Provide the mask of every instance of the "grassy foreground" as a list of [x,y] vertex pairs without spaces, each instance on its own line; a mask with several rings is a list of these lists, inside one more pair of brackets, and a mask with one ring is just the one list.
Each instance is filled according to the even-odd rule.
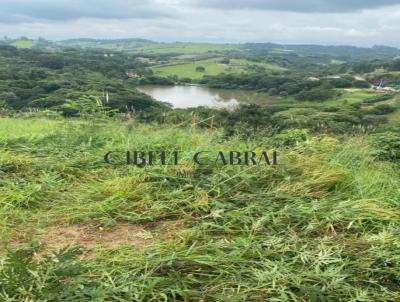
[[[279,166],[241,167],[237,166],[197,168],[192,165],[190,154],[197,150],[227,151],[232,150],[271,150],[276,141],[272,138],[263,137],[246,140],[235,138],[224,140],[220,131],[198,130],[197,146],[192,145],[189,129],[143,125],[130,121],[92,120],[52,120],[41,118],[18,119],[2,118],[0,124],[0,233],[3,244],[0,259],[0,301],[400,301],[400,243],[399,239],[400,215],[400,187],[399,168],[394,163],[376,160],[367,136],[344,138],[309,135],[306,140],[285,148],[275,148],[279,154]],[[106,151],[115,150],[182,150],[185,158],[180,167],[110,167],[101,162]]]

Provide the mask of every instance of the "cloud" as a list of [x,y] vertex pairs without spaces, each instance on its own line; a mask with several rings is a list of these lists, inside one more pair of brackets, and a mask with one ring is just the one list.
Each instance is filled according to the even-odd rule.
[[395,3],[391,1],[348,0],[348,6],[344,7],[343,0],[330,1],[312,0],[282,0],[278,1],[268,0],[262,1],[248,0],[203,0],[171,0],[37,0],[0,0],[0,37],[5,35],[11,37],[27,36],[35,38],[39,36],[56,40],[70,38],[88,37],[97,38],[144,38],[165,42],[178,41],[230,43],[243,42],[269,42],[293,44],[327,44],[331,45],[346,44],[365,46],[380,44],[399,46],[398,34],[400,30],[400,2],[398,6],[377,7]]
[[11,23],[34,22],[38,20],[59,21],[63,21],[74,20],[84,18],[107,19],[129,19],[133,18],[144,19],[167,17],[173,17],[172,9],[161,0],[148,0],[144,1],[138,0],[114,0],[110,1],[106,0],[38,0],[34,1],[28,0],[0,0],[1,8],[0,19],[0,23]]
[[316,12],[325,13],[352,12],[367,9],[379,8],[399,4],[399,0],[317,0],[300,0],[302,1],[294,0],[189,0],[192,5],[220,9],[244,9],[267,10],[298,12],[308,12],[312,13]]

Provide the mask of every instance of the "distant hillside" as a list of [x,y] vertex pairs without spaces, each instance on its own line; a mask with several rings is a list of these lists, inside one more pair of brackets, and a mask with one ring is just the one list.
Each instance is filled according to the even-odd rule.
[[288,45],[269,43],[246,43],[243,47],[260,53],[273,51],[276,52],[295,52],[299,54],[310,55],[314,54],[334,56],[339,60],[348,61],[360,59],[362,60],[367,59],[373,59],[392,58],[400,55],[400,49],[394,47],[382,46],[374,46],[370,48],[351,46],[334,46],[312,45]]
[[56,44],[72,46],[91,47],[102,47],[111,48],[115,47],[117,48],[122,46],[127,47],[140,47],[144,46],[157,43],[146,39],[135,38],[123,39],[101,39],[83,38],[78,39],[70,39],[61,41]]
[[47,40],[43,38],[36,39],[32,39],[24,37],[14,39],[8,38],[0,39],[0,45],[8,45],[13,46],[20,49],[42,48],[44,48],[55,47],[54,42]]
[[96,47],[107,48],[121,51],[149,53],[156,54],[194,54],[219,51],[231,51],[235,50],[244,51],[249,51],[260,55],[271,54],[286,55],[292,53],[303,56],[329,56],[329,60],[350,61],[372,59],[383,59],[392,58],[400,55],[400,51],[398,48],[385,46],[376,46],[369,48],[365,47],[347,46],[335,46],[313,45],[302,44],[296,45],[290,45],[270,43],[221,44],[203,43],[180,43],[176,42],[170,43],[160,43],[145,39],[134,38],[128,39],[95,39],[86,38],[82,39],[71,39],[58,42],[57,44],[62,45],[85,47]]
[[295,57],[305,57],[309,60],[315,63],[324,64],[380,59],[391,59],[400,55],[400,49],[386,46],[360,47],[342,45],[344,46],[309,45],[305,44],[293,45],[270,43],[221,44],[209,43],[177,42],[163,43],[141,38],[111,39],[103,39],[85,38],[69,39],[56,42],[46,40],[42,38],[35,40],[22,37],[18,39],[8,39],[0,40],[0,44],[5,44],[14,46],[18,48],[37,48],[46,47],[50,48],[67,47],[100,48],[126,52],[134,54],[140,53],[144,55],[183,55],[214,54],[230,53],[237,52],[240,56],[245,55],[265,57],[273,56],[288,59]]

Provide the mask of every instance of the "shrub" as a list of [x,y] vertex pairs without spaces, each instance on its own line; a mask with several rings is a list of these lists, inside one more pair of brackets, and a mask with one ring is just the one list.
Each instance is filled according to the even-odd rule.
[[277,88],[271,88],[268,90],[268,94],[271,96],[273,96],[278,95],[279,92]]
[[382,160],[397,161],[400,159],[400,135],[396,133],[392,132],[386,132],[384,133],[376,134],[371,137],[371,141],[373,146],[377,149],[376,152],[377,157]]
[[335,96],[335,92],[333,89],[329,89],[320,87],[309,90],[305,90],[299,93],[296,97],[297,100],[304,101],[322,101],[327,100],[334,97]]
[[274,136],[273,137],[271,142],[273,147],[289,147],[297,145],[298,143],[306,141],[308,131],[305,129],[289,129],[291,130],[286,130],[281,133]]
[[353,86],[357,88],[370,88],[371,86],[372,85],[368,83],[368,82],[360,80],[357,80],[353,82]]
[[372,104],[388,100],[392,98],[394,96],[391,94],[383,94],[385,95],[380,95],[376,96],[363,100],[363,102],[361,103],[368,104]]
[[257,105],[251,104],[253,105],[243,105],[237,108],[235,111],[226,113],[226,117],[223,122],[224,124],[225,136],[230,136],[235,134],[239,134],[243,136],[248,136],[254,134],[258,130],[266,127],[270,125],[270,120],[271,116],[269,112],[267,107],[262,107]]
[[196,72],[205,72],[206,68],[205,70],[205,67],[201,66],[197,66],[196,68]]

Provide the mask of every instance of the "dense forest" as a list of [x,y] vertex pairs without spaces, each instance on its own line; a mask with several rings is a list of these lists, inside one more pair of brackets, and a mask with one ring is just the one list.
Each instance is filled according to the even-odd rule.
[[[223,72],[215,76],[205,75],[197,81],[173,75],[159,76],[153,69],[154,64],[164,64],[176,61],[176,53],[143,53],[142,46],[155,43],[145,40],[120,40],[112,41],[122,51],[104,47],[110,40],[78,40],[55,43],[40,40],[30,48],[18,48],[10,41],[5,40],[0,46],[0,105],[3,111],[51,110],[66,116],[78,116],[85,113],[101,111],[111,115],[120,112],[136,112],[141,121],[156,122],[168,120],[181,122],[177,115],[186,116],[190,110],[172,110],[169,104],[159,102],[136,90],[137,85],[150,84],[167,85],[184,84],[189,82],[216,88],[249,90],[256,91],[281,98],[281,102],[265,106],[259,111],[270,117],[265,126],[270,123],[283,130],[294,126],[316,130],[344,132],[355,126],[372,127],[387,123],[387,115],[396,111],[396,104],[390,101],[396,96],[393,91],[370,95],[355,102],[347,100],[346,89],[367,90],[378,83],[395,87],[399,77],[396,73],[400,68],[400,60],[395,55],[396,49],[380,47],[369,49],[361,49],[349,47],[283,46],[281,52],[272,52],[280,45],[260,44],[245,44],[234,50],[210,51],[205,53],[205,57],[220,56],[220,66],[239,58],[247,62],[246,68],[239,72]],[[238,123],[246,123],[248,110],[245,106],[233,112],[202,108],[200,114],[207,112],[218,116],[219,124],[231,124],[237,118]],[[138,52],[124,51],[123,47],[133,46]],[[325,64],[335,59],[348,60],[341,63]],[[281,69],[269,69],[262,64],[273,64]],[[189,59],[204,60],[204,53]],[[334,105],[324,101],[339,99]],[[365,61],[366,54],[371,55],[372,59]],[[374,72],[379,69],[385,70],[383,74]]]
[[126,73],[130,70],[141,69],[128,57],[118,52],[108,57],[104,57],[104,52],[92,50],[86,51],[73,48],[64,48],[60,50],[30,49],[20,49],[7,45],[0,45],[0,101],[2,108],[7,109],[22,110],[31,108],[42,109],[52,109],[64,112],[67,115],[76,114],[80,111],[91,110],[96,107],[96,99],[104,102],[107,93],[107,106],[118,111],[126,111],[127,109],[146,110],[168,106],[154,101],[149,97],[137,91],[134,84],[128,80]]

